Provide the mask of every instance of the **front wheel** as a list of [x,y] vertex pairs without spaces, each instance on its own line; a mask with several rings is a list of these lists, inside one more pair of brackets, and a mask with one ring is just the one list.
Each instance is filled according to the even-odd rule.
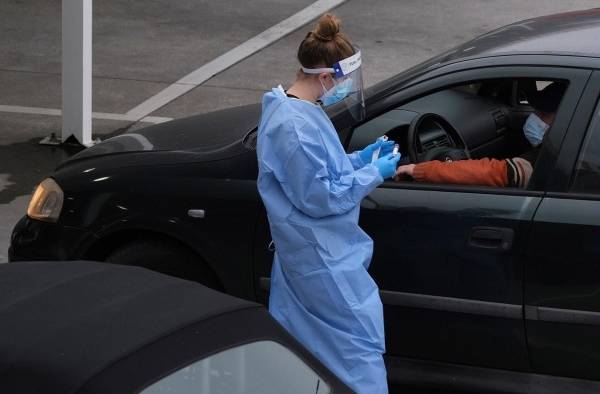
[[223,290],[215,274],[200,257],[182,245],[179,245],[173,242],[164,240],[149,239],[147,240],[136,240],[119,247],[109,254],[105,261],[111,263],[143,267],[168,275],[184,279],[195,281],[217,290]]

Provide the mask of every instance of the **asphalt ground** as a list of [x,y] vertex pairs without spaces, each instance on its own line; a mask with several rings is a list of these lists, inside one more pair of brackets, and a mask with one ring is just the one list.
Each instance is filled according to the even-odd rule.
[[[93,4],[93,111],[112,114],[125,114],[171,86],[185,76],[312,4],[314,0],[254,0],[249,2],[230,0],[148,0],[144,1],[102,0]],[[55,166],[74,152],[73,148],[40,146],[38,141],[51,133],[60,134],[61,116],[43,114],[61,108],[61,0],[2,0],[0,4],[0,262],[7,262],[7,250],[12,227],[24,213],[32,191],[36,184],[50,174]],[[498,27],[530,17],[596,7],[596,0],[404,0],[347,0],[333,10],[343,20],[343,30],[362,48],[365,84],[369,86],[469,39]],[[223,71],[165,105],[147,114],[154,117],[177,118],[259,101],[264,91],[281,83],[286,86],[291,83],[298,65],[295,59],[296,47],[314,22],[310,22]],[[145,122],[95,118],[93,122],[94,137],[103,138],[149,125]],[[15,107],[37,108],[38,114],[16,112]],[[391,392],[418,392],[413,389],[394,387]]]

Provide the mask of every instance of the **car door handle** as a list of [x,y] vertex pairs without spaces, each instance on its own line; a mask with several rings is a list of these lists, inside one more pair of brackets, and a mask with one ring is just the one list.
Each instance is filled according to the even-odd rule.
[[201,219],[205,218],[205,210],[199,209],[189,209],[188,212],[188,216],[192,218],[199,218]]
[[512,248],[514,236],[514,230],[509,228],[489,227],[482,226],[473,228],[469,238],[469,245],[473,247],[488,249],[494,249],[504,251],[508,251]]

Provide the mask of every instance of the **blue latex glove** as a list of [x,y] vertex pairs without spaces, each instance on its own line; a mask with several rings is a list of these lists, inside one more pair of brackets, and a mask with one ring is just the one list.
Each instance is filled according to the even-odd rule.
[[378,148],[380,148],[379,157],[382,157],[390,153],[392,153],[395,142],[391,140],[385,141],[379,137],[375,142],[367,146],[362,150],[358,152],[359,156],[365,165],[372,162],[373,154]]
[[391,153],[387,155],[382,157],[381,157],[372,163],[378,170],[383,179],[389,178],[395,175],[398,163],[401,157],[401,154],[394,155]]
[[387,140],[389,141],[385,141],[382,145],[379,153],[379,157],[383,157],[393,152],[394,144],[395,146],[395,141],[391,140]]

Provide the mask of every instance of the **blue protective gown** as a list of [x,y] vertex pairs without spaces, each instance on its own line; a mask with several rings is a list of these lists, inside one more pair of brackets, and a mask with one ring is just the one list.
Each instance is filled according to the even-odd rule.
[[269,309],[274,318],[342,380],[359,394],[387,393],[386,372],[382,355],[385,351],[383,310],[377,286],[367,271],[372,256],[373,242],[358,224],[361,200],[384,181],[373,164],[364,165],[357,153],[347,155],[329,118],[319,106],[306,101],[287,97],[281,86],[264,95],[261,120],[258,132],[257,152],[259,165],[258,188],[266,208],[275,249],[275,255],[272,269]]

